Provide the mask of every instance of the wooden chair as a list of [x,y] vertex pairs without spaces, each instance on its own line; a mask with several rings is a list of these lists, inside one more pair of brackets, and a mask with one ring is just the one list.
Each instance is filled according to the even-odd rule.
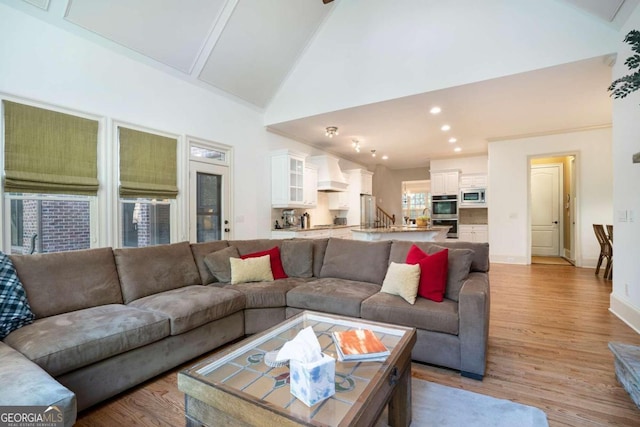
[[599,244],[600,244],[600,253],[597,264],[595,274],[598,276],[602,262],[606,259],[607,261],[605,266],[604,275],[604,279],[611,279],[612,275],[612,270],[613,258],[611,241],[609,240],[602,224],[593,224],[594,231]]
[[613,225],[609,224],[606,225],[606,226],[608,237],[610,242],[613,243]]

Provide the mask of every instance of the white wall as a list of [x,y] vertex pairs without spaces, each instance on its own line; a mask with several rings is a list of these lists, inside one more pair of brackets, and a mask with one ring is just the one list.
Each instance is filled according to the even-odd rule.
[[466,0],[444,1],[406,0],[401,2],[385,0],[350,0],[338,2],[329,18],[268,107],[264,123],[271,124],[367,104],[576,61],[615,52],[619,33],[612,27],[586,13],[576,13],[576,9],[563,1],[551,0]]
[[[266,132],[262,123],[262,114],[234,101],[171,76],[32,17],[0,3],[0,92],[6,94],[104,117],[103,126],[108,130],[113,119],[179,135],[188,135],[232,146],[234,150],[234,203],[231,227],[237,239],[269,236],[271,226],[270,165],[268,151],[279,148],[310,149],[306,145]],[[113,211],[103,206],[100,215],[113,223]],[[107,233],[102,232],[99,245],[115,245]],[[186,221],[181,221],[179,239],[187,240]],[[180,194],[178,203],[186,206],[185,194]],[[112,139],[108,134],[106,141],[111,143]]]
[[489,223],[490,260],[496,262],[526,264],[530,262],[530,251],[529,174],[529,162],[531,157],[577,154],[577,214],[576,261],[578,266],[595,266],[599,253],[599,247],[592,228],[593,223],[612,224],[612,191],[613,187],[612,152],[611,128],[602,129],[495,142],[489,142],[489,186],[491,197],[488,217]]
[[[640,152],[640,91],[638,91],[623,99],[613,100],[613,157],[614,177],[613,200],[614,236],[614,250],[613,291],[611,295],[611,310],[640,333],[640,188],[640,164],[632,164],[631,159],[632,154]],[[613,79],[619,78],[630,73],[624,62],[632,53],[628,44],[622,42],[626,34],[633,29],[640,30],[640,8],[637,8],[625,27],[620,31],[618,59],[613,71]],[[633,212],[634,222],[621,222],[617,218],[620,211]]]

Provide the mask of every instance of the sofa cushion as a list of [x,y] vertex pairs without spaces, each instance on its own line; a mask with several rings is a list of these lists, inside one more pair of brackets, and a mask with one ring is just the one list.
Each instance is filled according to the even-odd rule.
[[474,251],[470,271],[479,272],[489,272],[489,243],[464,242],[466,241],[445,240],[447,241],[428,242],[393,241],[388,262],[404,262],[407,254],[410,248],[414,244],[426,253],[428,253],[430,247],[434,245],[451,249],[470,249]]
[[247,240],[232,240],[228,242],[229,246],[235,246],[238,250],[240,256],[256,252],[265,251],[272,248],[276,246],[280,247],[283,241],[282,239],[251,239]]
[[201,284],[206,285],[215,282],[216,279],[207,266],[204,259],[206,255],[228,247],[227,241],[214,241],[210,242],[194,243],[190,245],[193,256],[201,278]]
[[237,248],[234,246],[230,246],[223,249],[208,254],[204,257],[204,261],[211,273],[216,278],[216,282],[227,283],[231,282],[231,268],[229,258],[239,258],[239,254]]
[[165,291],[181,287],[201,284],[201,279],[188,242],[135,248],[123,248],[114,250],[117,268],[121,283],[123,297],[126,304],[139,298]]
[[111,304],[119,304],[123,302],[119,279],[111,247],[85,250],[27,255],[9,255],[26,292],[31,309],[37,318],[42,318],[100,305]]
[[414,305],[407,304],[401,297],[384,293],[378,293],[363,301],[361,309],[361,317],[365,319],[406,326],[431,331],[457,335],[459,330],[458,303],[447,299],[439,303],[418,296]]
[[274,279],[271,268],[270,255],[265,255],[260,257],[243,259],[233,258],[229,259],[231,267],[231,284],[236,284],[241,283],[252,282],[273,281]]
[[270,267],[274,280],[283,279],[288,277],[285,271],[282,263],[280,250],[278,246],[275,246],[267,250],[255,252],[249,254],[241,255],[240,259],[254,258],[261,257],[265,255],[269,256],[270,263]]
[[313,276],[313,250],[314,246],[312,241],[301,239],[294,239],[290,240],[285,240],[281,246],[281,257],[285,273],[290,277],[309,278]]
[[328,244],[329,238],[322,239],[310,239],[313,244],[313,277],[320,277],[321,270],[323,265],[324,258]]
[[320,275],[323,278],[337,278],[356,281],[369,282],[381,285],[384,279],[387,270],[391,241],[369,242],[364,241],[330,238],[326,250]]
[[420,278],[420,266],[411,264],[403,264],[392,262],[389,267],[381,288],[381,292],[400,296],[410,304],[414,304],[416,299]]
[[11,261],[4,253],[0,252],[0,340],[4,339],[9,333],[25,325],[32,323],[35,317],[29,306],[25,291],[16,273]]
[[[470,249],[448,249],[448,260],[447,283],[445,294],[445,297],[454,301],[458,301],[461,288],[468,277],[470,272],[470,268],[474,255],[474,251]],[[429,254],[434,254],[445,249],[446,248],[436,245],[432,245],[429,249]]]
[[372,295],[378,293],[381,287],[372,283],[355,281],[336,278],[324,278],[313,280],[295,287],[287,293],[287,306],[301,309],[305,309],[355,317],[360,317],[360,308],[361,302]]
[[0,406],[56,406],[63,412],[63,426],[73,426],[76,420],[77,407],[75,394],[54,379],[40,367],[22,354],[0,341],[0,384],[2,384],[2,392],[0,392]]
[[446,289],[448,269],[448,248],[431,255],[427,254],[415,245],[412,245],[407,255],[406,262],[409,264],[418,264],[421,270],[418,291],[419,296],[438,302],[442,301],[444,297]]
[[5,342],[35,362],[54,377],[159,340],[169,335],[170,331],[169,319],[165,315],[118,304],[111,304],[65,313],[36,320],[33,324],[22,327],[8,335]]
[[262,308],[271,308],[284,307],[287,305],[286,300],[287,293],[292,289],[308,281],[300,278],[289,278],[270,282],[257,282],[229,285],[226,287],[242,292],[245,296],[245,309]]
[[133,301],[129,306],[158,313],[170,319],[171,325],[171,335],[178,335],[215,320],[220,319],[242,310],[245,305],[245,299],[243,294],[234,290],[209,286],[195,285],[167,291],[152,295]]

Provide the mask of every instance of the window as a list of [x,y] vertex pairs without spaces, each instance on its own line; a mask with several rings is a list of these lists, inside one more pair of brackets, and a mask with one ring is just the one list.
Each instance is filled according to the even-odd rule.
[[429,207],[428,193],[404,193],[403,196],[402,203],[403,215],[407,218],[414,219],[417,217],[422,215],[425,208]]
[[173,206],[177,195],[177,139],[118,126],[120,166],[120,216],[121,244],[125,247],[140,247],[170,243]]
[[122,243],[124,247],[142,247],[146,246],[170,243],[170,221],[171,217],[170,212],[170,200],[158,201],[146,199],[121,199],[122,213]]
[[6,218],[2,225],[9,235],[5,242],[12,253],[53,252],[91,248],[92,239],[92,208],[97,202],[98,181],[97,176],[97,151],[99,122],[97,120],[3,100],[4,138],[4,168],[5,178],[3,191],[6,204]]
[[90,211],[91,197],[85,196],[72,196],[23,193],[10,193],[6,195],[10,206],[11,240],[11,253],[26,254],[35,252],[42,253],[84,249],[91,248],[91,222]]

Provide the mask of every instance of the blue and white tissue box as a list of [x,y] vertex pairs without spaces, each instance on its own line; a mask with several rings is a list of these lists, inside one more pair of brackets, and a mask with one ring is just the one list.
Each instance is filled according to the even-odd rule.
[[290,386],[291,394],[310,407],[330,397],[335,394],[335,359],[322,353],[322,358],[314,362],[303,363],[295,360],[290,360]]

